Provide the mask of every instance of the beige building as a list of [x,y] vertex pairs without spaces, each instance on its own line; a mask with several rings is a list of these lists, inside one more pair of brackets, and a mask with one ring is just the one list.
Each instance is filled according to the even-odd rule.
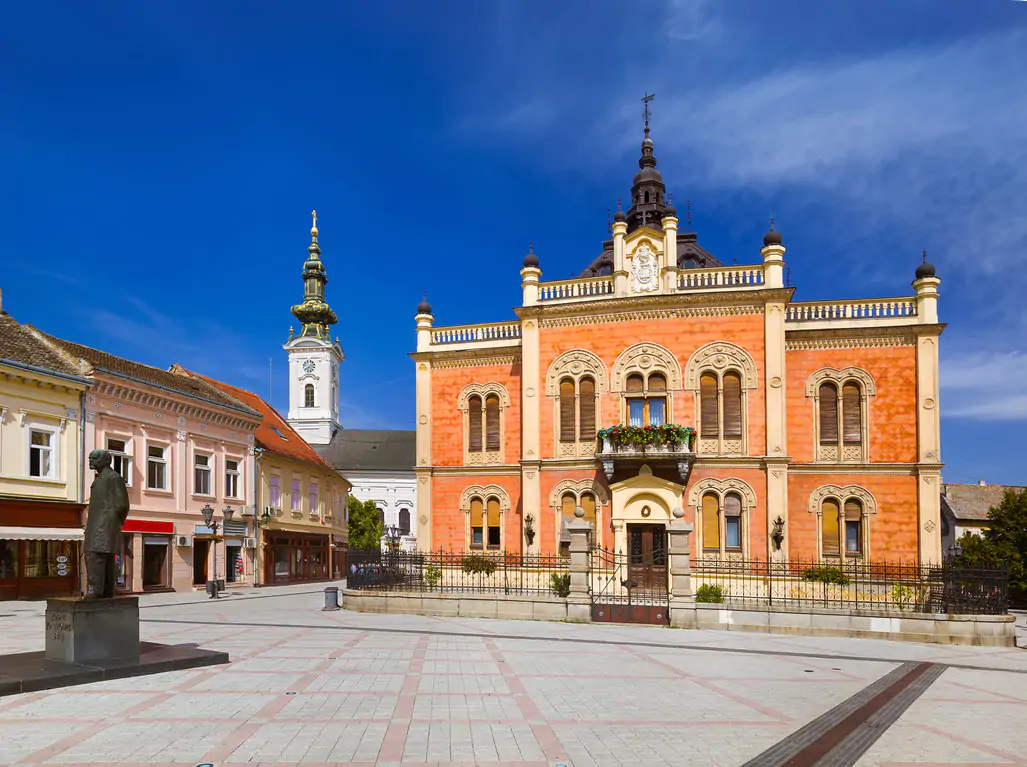
[[350,483],[342,477],[266,402],[254,393],[209,379],[202,379],[261,414],[262,421],[256,432],[255,446],[257,473],[257,523],[260,533],[256,564],[257,585],[267,585],[311,581],[322,581],[344,577],[347,542],[346,510]]
[[85,393],[92,384],[88,366],[53,349],[37,331],[21,325],[6,312],[0,311],[0,600],[76,595],[80,589],[84,465],[81,420]]

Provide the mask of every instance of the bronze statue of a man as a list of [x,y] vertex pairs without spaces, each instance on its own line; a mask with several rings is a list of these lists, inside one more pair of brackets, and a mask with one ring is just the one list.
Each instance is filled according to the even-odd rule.
[[129,502],[125,481],[120,474],[111,468],[112,457],[106,450],[99,449],[89,452],[88,467],[97,473],[91,487],[84,541],[86,572],[86,599],[109,598],[113,596],[116,577],[114,559],[122,526],[128,516]]

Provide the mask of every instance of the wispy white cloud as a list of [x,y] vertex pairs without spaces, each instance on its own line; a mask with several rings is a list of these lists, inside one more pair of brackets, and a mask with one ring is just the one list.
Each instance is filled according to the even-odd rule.
[[1019,421],[1027,419],[1027,354],[1019,351],[978,351],[948,357],[943,365],[941,382],[944,413],[947,417],[991,421]]
[[724,23],[716,11],[714,0],[669,0],[663,25],[663,30],[667,37],[674,41],[711,44],[719,42],[724,30]]

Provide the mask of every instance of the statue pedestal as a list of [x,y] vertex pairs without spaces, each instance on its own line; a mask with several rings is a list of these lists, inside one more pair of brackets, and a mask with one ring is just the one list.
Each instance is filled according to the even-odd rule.
[[45,632],[45,657],[50,660],[72,663],[119,659],[138,659],[140,654],[139,612],[138,596],[124,596],[107,599],[53,598],[47,600]]

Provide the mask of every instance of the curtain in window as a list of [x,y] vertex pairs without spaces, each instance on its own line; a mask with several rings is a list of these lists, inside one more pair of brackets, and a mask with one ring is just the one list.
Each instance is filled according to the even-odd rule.
[[471,396],[468,401],[469,421],[468,450],[472,452],[480,452],[482,448],[482,401],[480,397],[476,396]]
[[575,430],[574,411],[575,386],[571,379],[565,379],[560,382],[559,412],[560,416],[560,441],[567,442],[573,442],[576,438]]
[[701,509],[703,530],[702,535],[704,549],[714,549],[719,550],[720,544],[719,515],[719,498],[715,495],[710,493],[703,496]]
[[471,545],[475,547],[481,547],[484,542],[483,534],[484,522],[484,504],[480,498],[472,498],[470,505]]
[[649,378],[648,383],[647,402],[649,410],[649,417],[648,424],[654,426],[663,425],[666,421],[666,399],[665,395],[667,390],[666,379],[662,374],[652,374]]
[[700,377],[700,396],[701,406],[700,410],[701,422],[701,436],[711,438],[719,437],[719,418],[718,385],[716,376],[707,374]]
[[500,523],[500,504],[498,499],[494,497],[490,497],[487,502],[488,547],[499,547],[501,542]]
[[739,375],[733,372],[729,372],[724,375],[723,383],[724,433],[724,438],[742,438],[742,399],[741,380]]
[[724,500],[725,530],[725,548],[741,549],[741,520],[742,508],[740,496],[732,493],[727,495]]
[[593,440],[596,436],[596,415],[595,382],[590,378],[583,378],[579,383],[579,439],[583,441]]
[[832,383],[823,383],[819,389],[819,407],[820,445],[838,445],[837,393],[836,387]]
[[498,397],[494,396],[488,396],[485,401],[486,409],[486,449],[492,451],[498,451],[500,448],[500,410]]
[[853,384],[846,384],[842,390],[843,435],[844,445],[861,445],[861,398],[859,386]]
[[839,525],[840,507],[838,501],[833,499],[825,499],[822,505],[822,547],[824,555],[839,555]]
[[858,554],[862,552],[862,535],[861,524],[863,513],[861,502],[855,499],[850,499],[845,502],[844,508],[845,524],[845,550],[847,554]]

